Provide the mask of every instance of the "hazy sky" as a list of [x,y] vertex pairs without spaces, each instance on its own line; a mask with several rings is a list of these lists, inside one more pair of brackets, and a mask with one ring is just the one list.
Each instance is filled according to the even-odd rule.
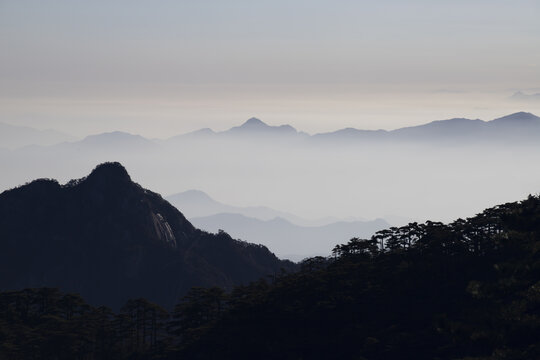
[[436,1],[319,1],[315,0],[229,1],[216,0],[194,1],[52,1],[0,0],[0,121],[43,128],[53,127],[77,135],[118,129],[151,136],[165,136],[204,127],[224,129],[255,115],[272,124],[289,123],[310,133],[348,126],[363,128],[391,128],[438,119],[464,116],[488,119],[516,111],[540,112],[540,103],[513,103],[505,100],[515,91],[540,92],[540,4],[539,0],[487,1],[470,0]]

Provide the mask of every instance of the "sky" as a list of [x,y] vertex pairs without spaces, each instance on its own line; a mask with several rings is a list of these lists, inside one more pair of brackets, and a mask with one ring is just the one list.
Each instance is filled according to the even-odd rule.
[[345,127],[390,129],[441,119],[460,117],[491,119],[518,111],[540,112],[540,102],[515,102],[507,99],[517,90],[530,94],[540,92],[540,2],[536,0],[370,1],[273,0],[247,1],[234,0],[178,1],[56,1],[0,0],[0,122],[43,128],[53,128],[78,136],[107,131],[120,130],[152,137],[165,137],[206,127],[222,130],[238,124],[253,116],[273,125],[288,123],[311,134]]

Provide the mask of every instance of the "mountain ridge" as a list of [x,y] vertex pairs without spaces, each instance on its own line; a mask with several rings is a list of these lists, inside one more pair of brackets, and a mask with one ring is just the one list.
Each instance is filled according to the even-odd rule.
[[[503,123],[510,127],[519,124],[532,126],[540,135],[540,117],[528,112],[521,111],[487,121],[479,119],[456,118],[437,120],[422,124],[389,130],[380,129],[374,130],[361,129],[350,127],[329,132],[317,133],[311,135],[297,130],[288,124],[276,126],[269,125],[257,118],[251,118],[242,124],[221,132],[215,132],[209,129],[213,138],[223,135],[229,136],[234,135],[256,134],[275,135],[301,135],[300,138],[310,141],[328,141],[333,139],[351,141],[361,140],[380,141],[433,141],[429,136],[441,136],[447,140],[457,139],[462,140],[501,140],[504,136],[495,132],[495,127]],[[175,139],[179,139],[206,129],[202,129],[194,132],[173,137]],[[530,134],[524,131],[523,136],[530,139]],[[516,126],[516,131],[522,131],[522,126]]]
[[337,221],[337,218],[324,218],[313,220],[309,220],[287,212],[278,210],[264,206],[236,206],[227,204],[217,201],[203,191],[195,189],[191,189],[186,191],[169,195],[165,197],[168,201],[179,209],[183,209],[184,214],[189,218],[204,217],[224,213],[242,214],[242,215],[262,220],[270,220],[277,217],[281,217],[286,219],[291,222],[301,226],[315,226],[329,223]]
[[292,263],[279,260],[267,248],[232,239],[227,233],[213,235],[197,229],[176,209],[158,194],[145,189],[132,181],[125,168],[120,163],[105,163],[96,167],[87,177],[73,180],[63,185],[52,179],[39,179],[0,194],[0,273],[5,274],[0,279],[0,289],[9,289],[48,286],[79,293],[92,303],[117,308],[130,298],[146,297],[164,306],[172,306],[191,286],[216,285],[227,288],[277,272],[282,268],[295,269]]
[[299,226],[279,216],[269,220],[262,220],[240,214],[221,213],[209,216],[189,219],[194,225],[207,231],[215,233],[222,229],[234,237],[243,239],[250,242],[257,243],[270,247],[281,257],[293,254],[296,258],[288,258],[294,261],[298,261],[311,256],[330,253],[335,244],[354,237],[370,237],[376,232],[390,226],[384,219],[378,219],[367,221],[341,221],[319,226]]
[[[269,125],[257,118],[252,117],[240,125],[231,127],[227,130],[217,132],[209,128],[204,128],[163,139],[150,139],[140,135],[117,131],[100,133],[86,136],[82,140],[58,143],[54,143],[47,145],[35,144],[40,147],[53,145],[68,146],[103,146],[127,148],[137,145],[150,148],[160,144],[173,144],[187,140],[193,141],[202,140],[232,139],[255,140],[277,140],[281,138],[288,141],[295,140],[305,140],[311,143],[316,142],[328,142],[334,140],[349,142],[364,140],[375,141],[383,141],[430,142],[434,141],[433,136],[441,136],[446,140],[464,140],[499,141],[504,138],[504,133],[496,133],[503,123],[507,129],[513,129],[512,140],[519,140],[518,136],[523,136],[527,140],[537,140],[540,135],[540,117],[528,112],[521,111],[487,121],[479,119],[457,118],[438,120],[418,125],[408,126],[390,130],[379,129],[375,130],[360,129],[351,127],[334,130],[334,131],[310,134],[298,130],[288,124],[276,125]],[[524,129],[527,125],[531,129]]]

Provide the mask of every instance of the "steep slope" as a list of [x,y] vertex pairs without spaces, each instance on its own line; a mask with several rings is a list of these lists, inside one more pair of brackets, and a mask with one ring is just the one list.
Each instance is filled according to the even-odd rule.
[[226,234],[211,235],[195,228],[183,215],[160,196],[133,183],[125,169],[118,163],[106,163],[99,166],[86,178],[72,181],[63,186],[54,180],[41,179],[0,194],[0,286],[3,290],[42,286],[59,287],[64,291],[78,292],[92,304],[104,304],[117,308],[130,298],[143,297],[169,307],[192,286],[216,285],[228,288],[279,271],[282,267],[292,269],[294,265],[279,260],[265,247],[235,241]]

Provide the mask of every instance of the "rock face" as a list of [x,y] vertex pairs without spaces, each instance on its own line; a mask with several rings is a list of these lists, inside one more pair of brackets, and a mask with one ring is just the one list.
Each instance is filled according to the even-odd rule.
[[245,283],[276,272],[283,268],[293,270],[295,264],[279,260],[265,247],[234,240],[225,233],[214,235],[198,230],[175,208],[157,194],[142,188],[131,180],[126,170],[118,163],[105,163],[97,167],[88,177],[61,185],[54,180],[41,179],[0,194],[0,290],[47,286],[79,293],[92,304],[102,304],[117,308],[130,298],[143,297],[170,308],[192,286],[220,286],[229,288],[236,284]]

